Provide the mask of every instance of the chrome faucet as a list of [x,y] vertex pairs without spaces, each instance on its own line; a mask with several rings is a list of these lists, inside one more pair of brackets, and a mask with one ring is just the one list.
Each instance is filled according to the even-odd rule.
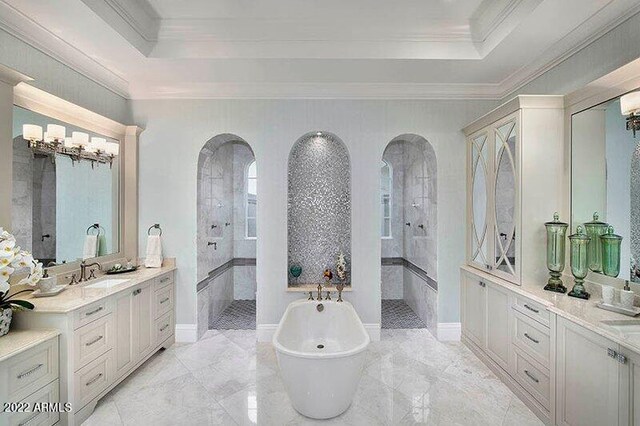
[[99,270],[102,270],[102,266],[97,262],[92,263],[88,265],[84,259],[80,264],[80,277],[78,281],[79,283],[87,281],[92,278],[96,278],[90,270],[91,274],[88,278],[86,275],[86,268],[88,267],[97,266]]

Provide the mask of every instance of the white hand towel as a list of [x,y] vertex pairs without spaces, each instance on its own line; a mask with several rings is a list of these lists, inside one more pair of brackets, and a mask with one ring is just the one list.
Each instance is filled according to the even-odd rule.
[[160,235],[148,235],[146,254],[145,263],[145,267],[150,268],[161,268],[163,259],[162,254],[162,243]]
[[85,260],[96,257],[98,248],[98,235],[86,235],[84,243],[82,259]]

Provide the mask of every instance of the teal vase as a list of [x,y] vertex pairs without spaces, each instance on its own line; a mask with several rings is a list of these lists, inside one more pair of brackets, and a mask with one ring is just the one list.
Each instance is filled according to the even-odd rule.
[[601,238],[602,252],[602,263],[603,273],[608,276],[617,277],[620,271],[620,250],[623,237],[615,234],[612,226],[609,226],[606,233],[599,238]]
[[569,296],[584,299],[589,299],[590,295],[585,289],[583,283],[589,271],[588,262],[588,245],[591,240],[589,236],[585,234],[582,226],[578,226],[575,234],[569,236],[570,244],[570,256],[571,270],[574,277],[574,286],[568,294]]

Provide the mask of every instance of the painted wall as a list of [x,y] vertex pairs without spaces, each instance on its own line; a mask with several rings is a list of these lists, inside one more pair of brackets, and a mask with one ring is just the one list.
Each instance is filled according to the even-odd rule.
[[164,101],[132,101],[135,121],[147,129],[141,136],[139,180],[140,200],[140,224],[162,223],[165,230],[165,256],[178,258],[177,323],[192,324],[196,322],[196,190],[198,153],[205,142],[217,134],[231,132],[243,138],[252,146],[258,165],[258,231],[257,250],[258,324],[276,324],[288,303],[301,296],[287,292],[287,159],[294,142],[309,131],[324,130],[334,133],[345,142],[352,161],[352,253],[353,291],[348,297],[354,304],[365,323],[380,323],[380,217],[379,184],[380,160],[387,143],[399,134],[412,133],[424,136],[434,147],[438,160],[438,238],[440,242],[438,255],[439,307],[439,321],[456,322],[459,318],[459,266],[464,260],[464,209],[460,208],[465,202],[465,150],[464,137],[460,130],[464,125],[496,106],[495,102],[477,101],[235,100],[186,100]]

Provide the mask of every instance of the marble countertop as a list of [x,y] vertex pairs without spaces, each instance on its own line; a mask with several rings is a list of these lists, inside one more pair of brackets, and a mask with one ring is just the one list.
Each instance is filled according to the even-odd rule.
[[[597,308],[595,304],[602,300],[600,294],[593,294],[589,300],[585,300],[567,296],[568,295],[546,291],[543,288],[546,283],[538,286],[527,283],[519,286],[469,266],[464,265],[461,269],[500,285],[514,292],[546,306],[550,312],[584,327],[600,335],[617,343],[627,349],[640,354],[640,335],[633,335],[625,334],[601,321],[639,321],[640,317],[636,318]],[[565,281],[565,285],[570,289],[574,283]]]
[[[168,272],[175,270],[176,268],[174,259],[165,259],[161,268],[146,268],[142,267],[135,272],[115,275],[102,275],[93,280],[80,284],[69,286],[57,296],[36,298],[31,295],[24,297],[35,306],[33,312],[40,313],[67,313],[75,310],[104,298],[128,289],[143,282],[154,278]],[[87,288],[87,286],[101,281],[105,279],[126,279],[127,281],[121,284],[108,288]]]
[[31,330],[11,330],[7,335],[0,337],[0,362],[12,357],[60,334],[59,330],[49,329],[33,329]]

